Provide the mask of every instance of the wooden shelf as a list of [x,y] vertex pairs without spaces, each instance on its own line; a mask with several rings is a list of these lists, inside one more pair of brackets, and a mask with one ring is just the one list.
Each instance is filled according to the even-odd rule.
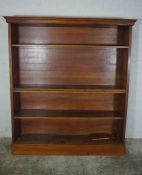
[[124,143],[125,139],[125,123],[126,119],[129,83],[128,82],[129,63],[131,44],[131,38],[132,26],[136,20],[120,19],[59,18],[39,17],[21,17],[4,17],[9,24],[10,71],[11,85],[12,133],[12,154],[35,154],[42,155],[46,154],[53,155],[86,155],[90,154],[101,155],[122,155],[126,152]]
[[52,47],[50,48],[55,47],[65,47],[63,48],[68,47],[87,47],[91,48],[89,47],[107,48],[129,48],[129,46],[121,45],[106,45],[92,44],[13,44],[10,46],[15,47],[45,47],[49,48]]
[[120,139],[117,137],[108,133],[96,133],[98,134],[84,135],[59,135],[41,134],[28,134],[22,135],[17,139],[15,143],[18,144],[22,143],[23,144],[86,144],[86,145],[90,144],[101,143],[117,143],[117,144],[121,143]]
[[95,119],[111,119],[120,120],[124,119],[122,114],[119,113],[115,111],[89,111],[81,110],[83,111],[71,110],[49,110],[31,109],[24,109],[14,115],[14,118],[17,119],[34,119],[41,118],[46,119],[51,119],[55,118],[62,119],[66,118],[71,119],[80,119],[84,118]]
[[38,92],[55,93],[116,93],[121,94],[126,93],[126,89],[115,86],[105,85],[38,85],[26,85],[24,86],[16,87],[14,88],[14,92]]

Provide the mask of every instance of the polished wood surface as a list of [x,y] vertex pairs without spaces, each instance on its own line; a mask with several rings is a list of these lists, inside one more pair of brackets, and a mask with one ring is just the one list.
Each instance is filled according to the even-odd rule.
[[[27,45],[25,44],[31,45],[35,44],[40,45],[46,45],[48,44],[56,46],[57,45],[74,45],[74,47],[77,45],[118,45],[127,46],[128,42],[127,38],[123,37],[127,31],[122,33],[122,29],[121,27],[113,26],[96,26],[94,27],[84,26],[82,31],[82,26],[56,26],[50,26],[40,25],[42,26],[34,25],[17,25],[19,26],[15,25],[13,27],[13,35],[15,35],[16,36],[12,38],[12,44],[16,44],[15,46],[17,46],[17,44],[21,45]],[[118,37],[117,37],[120,32],[121,34],[121,39],[118,40]]]
[[[59,118],[55,117],[57,118],[41,118],[31,119],[31,118],[27,120],[26,119],[22,119],[18,122],[20,122],[20,130],[21,134],[44,134],[58,134],[60,133],[62,135],[82,135],[98,133],[103,133],[110,134],[115,127],[116,130],[120,122],[121,124],[123,119],[120,120],[110,119],[103,118],[105,119],[98,119],[98,118],[90,120],[89,117],[83,118],[70,118],[66,117]],[[38,127],[38,131],[37,129]]]
[[125,55],[129,49],[101,48],[89,48],[83,47],[85,48],[71,47],[70,46],[67,48],[62,47],[52,48],[29,47],[15,48],[13,50],[14,63],[13,69],[16,69],[16,65],[20,64],[19,65],[20,69],[17,68],[17,71],[19,71],[19,77],[15,76],[15,84],[22,84],[20,85],[29,84],[45,84],[49,85],[56,84],[60,85],[64,84],[69,85],[107,85],[120,86],[123,78],[121,75],[121,68],[123,66],[124,62],[121,56],[122,54]]
[[57,48],[64,47],[62,48],[73,47],[73,48],[77,47],[86,48],[84,47],[89,48],[129,48],[129,46],[125,45],[112,45],[108,44],[110,45],[106,44],[107,45],[103,44],[13,44],[10,46],[15,47],[35,47],[50,48]]
[[75,119],[89,118],[89,120],[102,119],[102,120],[106,119],[107,120],[112,119],[116,120],[119,119],[123,119],[123,114],[116,111],[100,111],[82,110],[50,110],[32,109],[25,109],[18,111],[14,116],[15,119],[23,119],[40,118],[46,118],[50,119],[54,118],[61,119],[67,118],[72,119],[77,118]]
[[12,130],[12,139],[13,137],[12,150],[12,154],[69,154],[84,155],[88,154],[107,155],[120,155],[124,154],[125,129],[127,112],[128,90],[128,78],[131,43],[131,35],[132,27],[136,20],[130,19],[114,19],[74,18],[33,17],[32,17],[15,17],[4,17],[9,24],[10,69],[11,85]]
[[93,155],[118,156],[116,155],[120,156],[124,155],[125,151],[125,146],[122,144],[103,144],[85,145],[84,144],[78,145],[73,145],[55,144],[25,144],[21,143],[23,144],[12,144],[12,153],[16,155]]
[[14,92],[35,92],[58,93],[69,94],[76,93],[74,94],[82,93],[80,94],[87,93],[110,93],[121,94],[126,93],[126,89],[123,88],[118,86],[102,85],[81,85],[83,86],[77,85],[39,85],[35,84],[37,85],[26,85],[14,88]]
[[116,139],[117,135],[112,135],[109,133],[98,133],[94,134],[78,135],[68,135],[50,134],[23,134],[16,142],[16,144],[20,144],[21,142],[25,144],[29,144],[27,143],[34,144],[63,144],[67,145],[69,144],[74,145],[72,144],[82,145],[80,144],[91,145],[96,143],[100,144],[101,143],[105,143],[109,144],[115,142],[117,143],[115,144],[120,144],[119,137],[117,141]]
[[84,94],[84,95],[80,93],[79,94],[75,94],[49,93],[41,93],[39,92],[35,93],[31,92],[33,93],[21,93],[19,94],[21,109],[39,109],[58,110],[114,110],[116,107],[116,111],[118,109],[118,105],[122,105],[121,104],[120,100],[118,103],[120,104],[115,104],[115,98],[118,98],[118,96],[121,96],[122,99],[124,97],[118,94],[101,94],[95,93],[91,94]]
[[4,17],[8,23],[23,23],[27,24],[27,23],[31,24],[35,23],[36,24],[60,24],[64,25],[68,24],[81,25],[91,25],[95,24],[104,25],[112,25],[129,26],[134,25],[134,24],[136,21],[136,19],[132,19],[114,18],[82,18],[60,17],[54,17],[36,16],[6,16]]
[[[51,119],[45,118],[47,119],[36,119],[20,120],[21,130],[21,134],[34,134],[32,133],[38,134],[42,134],[46,133],[51,134],[56,134],[60,133],[62,135],[84,135],[94,133],[109,133],[109,135],[112,131],[112,126],[116,127],[116,129],[119,122],[120,121],[111,119],[109,120],[106,119],[102,120],[98,119],[94,120],[89,120],[89,118],[75,119],[77,118],[71,119],[68,118],[60,119],[55,118]],[[37,129],[38,127],[38,131]]]

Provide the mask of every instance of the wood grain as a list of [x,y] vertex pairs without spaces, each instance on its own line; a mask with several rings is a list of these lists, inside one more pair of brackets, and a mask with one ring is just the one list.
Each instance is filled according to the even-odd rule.
[[11,89],[12,137],[12,154],[41,154],[88,155],[92,154],[101,155],[123,155],[125,151],[125,130],[127,113],[129,68],[131,43],[132,26],[137,21],[133,19],[77,18],[34,17],[17,16],[13,17],[4,17],[9,24],[10,71]]
[[105,94],[94,94],[96,93],[90,94],[84,94],[84,95],[80,93],[79,94],[75,94],[49,93],[42,93],[38,92],[36,93],[30,92],[32,93],[20,93],[20,97],[21,109],[40,109],[59,110],[109,110],[113,111],[114,109],[119,107],[115,106],[115,96],[120,96],[120,94],[108,94],[110,93],[103,95]]
[[56,48],[41,48],[37,47],[19,48],[20,49],[14,48],[14,53],[18,52],[16,58],[16,54],[13,54],[14,60],[18,64],[20,68],[17,72],[19,71],[19,77],[17,78],[16,74],[14,74],[15,80],[15,84],[47,84],[58,84],[62,85],[63,84],[70,85],[74,84],[87,85],[116,85],[121,86],[121,79],[123,78],[121,75],[121,69],[117,68],[121,66],[123,61],[122,57],[118,57],[119,61],[119,65],[116,63],[118,62],[117,57],[118,53],[120,52],[124,53],[128,51],[127,49],[104,48],[93,48],[83,47],[85,48],[71,47],[70,46],[67,48],[62,47]]
[[70,145],[58,144],[60,145],[54,144],[13,144],[12,147],[12,154],[17,155],[101,155],[112,156],[116,155],[120,156],[124,155],[125,151],[125,146],[122,144],[105,144],[87,145]]
[[76,119],[88,118],[90,120],[100,119],[104,120],[104,119],[108,120],[112,119],[116,120],[123,119],[123,114],[116,111],[102,111],[80,110],[50,110],[32,109],[24,109],[19,111],[14,114],[14,119],[27,119],[42,118],[46,118],[51,119],[55,118],[60,119],[68,118],[72,120],[73,119],[75,118]]
[[96,25],[94,24],[103,25],[114,25],[127,26],[134,25],[134,24],[136,21],[136,19],[132,19],[114,18],[81,18],[73,17],[75,18],[67,17],[56,17],[34,16],[4,16],[4,17],[8,23],[16,23],[31,24],[50,24],[54,25],[56,24],[65,25],[69,24],[74,25]]

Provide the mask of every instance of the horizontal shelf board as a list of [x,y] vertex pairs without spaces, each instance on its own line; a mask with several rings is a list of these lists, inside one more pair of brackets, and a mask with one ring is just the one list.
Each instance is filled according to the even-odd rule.
[[17,139],[15,143],[19,144],[23,143],[24,144],[43,144],[64,144],[62,145],[71,144],[83,144],[87,145],[87,144],[104,143],[121,143],[119,138],[109,133],[95,133],[97,134],[83,135],[60,135],[42,134],[26,134],[21,136]]
[[16,87],[12,90],[15,92],[38,92],[55,93],[119,93],[126,93],[126,89],[117,86],[101,85],[38,85],[26,85],[24,86]]
[[129,46],[121,45],[101,45],[97,44],[99,45],[95,44],[13,44],[10,46],[15,47],[49,47],[47,48],[52,47],[91,47],[106,48],[129,48]]
[[14,118],[17,119],[36,119],[40,118],[47,119],[45,118],[51,119],[55,118],[62,119],[68,118],[69,119],[80,119],[84,118],[95,119],[123,119],[123,115],[115,111],[95,111],[87,110],[89,111],[83,110],[85,111],[73,110],[49,110],[31,109],[24,109],[14,115]]

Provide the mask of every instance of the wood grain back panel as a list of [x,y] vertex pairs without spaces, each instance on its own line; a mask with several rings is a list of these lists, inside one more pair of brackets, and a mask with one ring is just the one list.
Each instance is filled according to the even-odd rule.
[[108,110],[113,111],[113,110],[118,107],[113,105],[115,105],[115,95],[113,94],[104,94],[106,95],[100,94],[69,94],[55,93],[57,94],[51,93],[49,94],[40,92],[42,93],[35,92],[37,93],[20,93],[21,109],[40,109],[59,110]]
[[13,43],[26,44],[109,44],[116,45],[118,40],[117,37],[118,27],[114,26],[90,26],[92,27],[86,26],[63,26],[39,25],[15,25],[14,31],[19,35],[17,35],[17,39],[14,38]]
[[40,85],[45,84],[72,85],[70,84],[81,85],[85,84],[94,85],[116,85],[116,82],[121,82],[116,80],[120,78],[120,72],[117,72],[117,49],[113,48],[96,48],[82,47],[84,48],[78,47],[69,47],[71,46],[65,48],[63,47],[27,47],[15,48],[16,51],[19,58],[19,82],[21,85],[28,84],[38,84]]
[[74,135],[81,135],[101,133],[105,133],[112,134],[113,130],[113,128],[116,128],[119,121],[109,120],[103,120],[97,119],[93,121],[92,120],[84,119],[66,119],[68,118],[60,119],[47,119],[45,118],[44,120],[36,119],[35,120],[31,119],[25,120],[21,120],[21,134],[47,134]]

